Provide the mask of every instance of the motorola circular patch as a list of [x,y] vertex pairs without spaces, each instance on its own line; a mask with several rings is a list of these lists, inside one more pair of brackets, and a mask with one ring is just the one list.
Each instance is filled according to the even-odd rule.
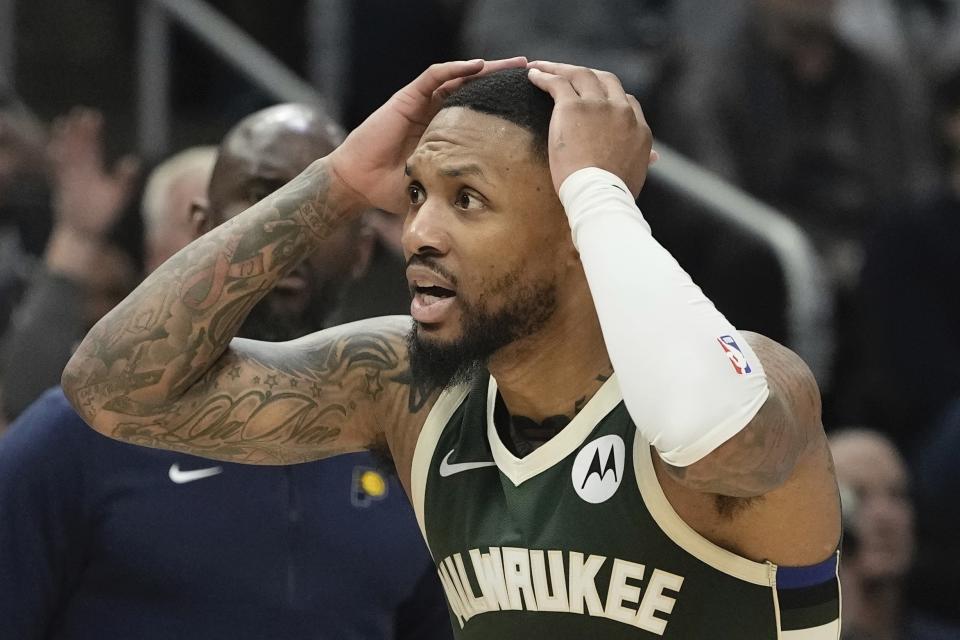
[[598,504],[604,502],[614,495],[622,480],[625,461],[625,443],[619,435],[606,435],[590,442],[582,447],[574,461],[572,471],[572,481],[574,489],[581,498],[589,503]]

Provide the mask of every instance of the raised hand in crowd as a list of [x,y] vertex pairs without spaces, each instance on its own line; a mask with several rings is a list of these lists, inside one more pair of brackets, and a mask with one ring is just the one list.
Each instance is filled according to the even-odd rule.
[[112,167],[107,166],[104,154],[103,117],[95,110],[76,108],[53,123],[47,150],[54,216],[54,226],[43,257],[43,266],[31,275],[29,285],[20,303],[13,312],[12,320],[0,343],[0,384],[3,388],[2,411],[7,418],[13,419],[45,390],[58,382],[60,370],[69,358],[77,341],[89,327],[120,301],[135,284],[137,269],[130,257],[129,247],[122,247],[111,241],[110,233],[135,194],[138,163],[132,156],[124,157]]
[[89,271],[98,264],[98,254],[108,234],[134,195],[140,163],[131,155],[124,156],[109,168],[104,157],[103,118],[99,111],[78,107],[54,121],[48,148],[53,195],[54,227],[45,257],[46,265],[51,270],[84,282],[92,275]]

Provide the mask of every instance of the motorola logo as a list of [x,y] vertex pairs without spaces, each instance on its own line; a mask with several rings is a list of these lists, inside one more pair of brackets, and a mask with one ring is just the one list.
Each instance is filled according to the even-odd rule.
[[574,461],[572,471],[572,481],[574,489],[583,500],[595,504],[602,503],[614,495],[623,478],[625,457],[625,443],[619,435],[607,435],[592,441],[582,447]]

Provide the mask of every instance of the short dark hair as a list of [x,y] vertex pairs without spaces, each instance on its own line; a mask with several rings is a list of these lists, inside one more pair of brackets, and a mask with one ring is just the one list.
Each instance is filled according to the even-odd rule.
[[528,80],[528,69],[508,69],[482,76],[465,84],[452,93],[443,103],[442,108],[461,107],[482,113],[500,117],[530,132],[533,138],[533,151],[539,159],[546,160],[548,156],[548,138],[549,126],[554,104],[550,95],[539,89]]

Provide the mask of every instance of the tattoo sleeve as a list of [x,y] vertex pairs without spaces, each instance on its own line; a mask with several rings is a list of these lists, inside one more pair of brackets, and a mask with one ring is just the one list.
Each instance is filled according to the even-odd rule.
[[373,438],[366,409],[407,366],[396,323],[317,333],[313,339],[274,344],[232,339],[251,308],[352,211],[333,191],[323,159],[268,198],[189,245],[160,267],[88,333],[62,375],[64,389],[77,410],[96,429],[117,439],[225,459],[264,463],[300,461],[366,446]]
[[[771,395],[758,413],[745,428],[702,460],[687,467],[666,466],[674,478],[687,487],[701,492],[736,498],[757,498],[782,485],[790,476],[799,459],[815,441],[824,439],[820,419],[820,396],[812,374],[800,358],[787,349],[762,336],[749,333],[751,345],[762,361],[771,386]],[[727,500],[718,500],[718,508],[723,512],[733,512],[737,509]]]

